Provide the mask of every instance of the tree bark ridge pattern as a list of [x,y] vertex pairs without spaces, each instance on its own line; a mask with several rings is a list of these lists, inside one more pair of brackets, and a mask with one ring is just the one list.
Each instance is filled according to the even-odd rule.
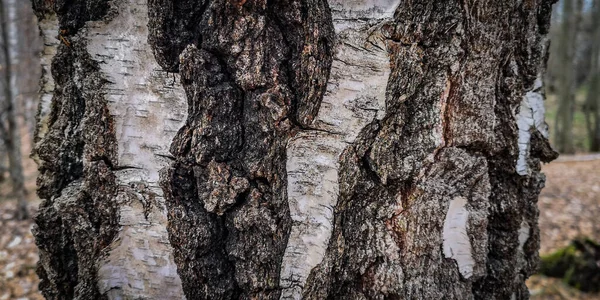
[[[180,0],[148,0],[148,40],[157,63],[164,71],[177,73],[187,101],[187,118],[170,143],[170,154],[160,154],[171,162],[159,174],[166,207],[168,238],[186,299],[528,299],[525,280],[536,269],[539,244],[537,197],[545,181],[539,165],[556,158],[535,105],[543,105],[543,88],[537,80],[545,71],[552,0],[501,1],[367,0],[348,2],[337,0]],[[39,17],[57,15],[60,43],[52,65],[54,95],[45,130],[36,149],[40,162],[39,195],[44,199],[34,235],[41,250],[40,276],[45,297],[91,299],[112,298],[97,288],[97,262],[118,233],[119,203],[117,131],[104,94],[106,79],[85,48],[86,21],[109,21],[122,12],[107,1],[89,0],[47,2],[33,0]],[[303,258],[312,262],[308,269],[297,265]],[[353,91],[353,82],[367,86]],[[293,253],[297,249],[310,249],[304,254]]]

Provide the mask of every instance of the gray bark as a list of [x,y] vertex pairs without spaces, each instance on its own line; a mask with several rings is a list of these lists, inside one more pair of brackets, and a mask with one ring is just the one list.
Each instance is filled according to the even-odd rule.
[[527,299],[525,280],[535,269],[539,244],[536,200],[544,182],[539,163],[557,157],[548,144],[543,105],[543,77],[552,0],[502,2],[369,0],[348,2],[339,0],[247,0],[117,1],[89,0],[52,3],[34,0],[34,6],[48,37],[43,61],[52,57],[52,78],[46,76],[35,152],[40,163],[39,194],[43,200],[33,233],[40,250],[40,289],[48,299],[182,299],[309,299]]

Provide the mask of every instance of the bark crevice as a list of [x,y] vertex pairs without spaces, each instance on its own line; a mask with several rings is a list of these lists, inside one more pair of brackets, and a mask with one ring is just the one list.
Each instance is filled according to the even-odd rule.
[[[169,234],[187,297],[206,299],[252,298],[275,299],[280,295],[279,277],[281,261],[287,242],[291,223],[286,192],[285,151],[288,140],[296,134],[300,124],[310,124],[319,107],[331,66],[330,47],[333,37],[329,11],[324,0],[287,2],[273,1],[206,1],[194,4],[200,24],[181,30],[181,25],[192,21],[190,13],[171,8],[160,1],[151,2],[150,40],[157,60],[163,67],[180,72],[188,103],[188,120],[175,137],[170,151],[176,160],[163,173],[162,182],[169,212]],[[164,45],[164,37],[174,33],[176,26],[179,30],[173,44]]]
[[[533,250],[538,243],[536,198],[543,184],[543,177],[540,173],[540,160],[547,161],[556,157],[544,138],[535,133],[527,160],[532,172],[520,179],[516,171],[518,144],[515,116],[519,104],[533,82],[545,63],[542,33],[547,31],[551,0],[525,4],[503,3],[469,6],[464,0],[441,4],[434,1],[426,1],[415,5],[398,7],[387,43],[392,63],[392,70],[388,86],[385,118],[367,127],[353,144],[347,148],[341,158],[340,195],[335,211],[335,226],[325,259],[310,275],[304,297],[308,299],[377,297],[462,299],[466,298],[526,298],[525,278],[531,274],[538,254]],[[471,248],[468,254],[475,262],[463,266],[441,251],[443,219],[438,216],[446,216],[450,201],[458,196],[466,198],[467,231]],[[524,223],[530,234],[519,251],[519,232]],[[516,70],[505,68],[507,59],[519,64]],[[375,288],[363,282],[389,284]],[[362,224],[359,231],[348,224]],[[465,179],[461,174],[477,174]]]

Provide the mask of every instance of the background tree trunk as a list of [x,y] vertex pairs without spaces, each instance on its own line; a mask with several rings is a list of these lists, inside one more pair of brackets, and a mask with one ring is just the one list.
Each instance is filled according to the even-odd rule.
[[69,3],[33,0],[46,36],[44,63],[52,56],[52,78],[46,71],[35,153],[40,164],[39,195],[43,199],[34,232],[40,251],[40,288],[48,299],[146,298],[161,299],[323,299],[389,298],[394,299],[527,299],[526,279],[535,269],[539,244],[536,199],[544,183],[539,164],[557,157],[547,142],[542,82],[552,1],[479,1],[326,0],[181,0],[120,1],[88,0]]
[[587,130],[590,141],[590,151],[596,152],[600,151],[600,1],[594,1],[592,8],[593,11],[591,40],[589,84],[585,108]]
[[[8,15],[14,16],[16,8],[14,4],[10,7],[12,11],[10,14],[7,8],[9,7],[3,0],[0,3],[0,28],[2,56],[2,72],[3,106],[6,122],[6,126],[0,125],[5,130],[1,130],[8,159],[8,167],[11,180],[12,190],[12,196],[18,201],[17,218],[21,220],[29,217],[27,207],[24,172],[23,169],[21,146],[21,134],[18,122],[18,107],[14,91],[16,78],[14,76],[13,68],[15,68],[11,47],[10,30],[14,31],[14,24]],[[0,122],[4,122],[3,118],[0,118]]]
[[[12,50],[14,70],[13,75],[14,96],[18,104],[19,116],[23,147],[22,151],[26,156],[30,155],[33,144],[36,125],[36,118],[39,90],[39,83],[41,74],[40,61],[39,55],[42,49],[42,43],[37,21],[29,1],[7,0],[8,7],[13,11],[9,19],[12,29],[9,35]],[[24,167],[27,171],[27,163],[24,161]]]
[[559,152],[564,153],[572,153],[575,151],[572,136],[573,118],[575,107],[575,97],[576,90],[575,81],[574,62],[575,46],[579,23],[581,18],[582,0],[564,0],[563,5],[560,38],[558,52],[559,60],[562,64],[557,68],[560,70],[558,82],[559,81],[558,107],[555,130],[556,140],[556,145]]

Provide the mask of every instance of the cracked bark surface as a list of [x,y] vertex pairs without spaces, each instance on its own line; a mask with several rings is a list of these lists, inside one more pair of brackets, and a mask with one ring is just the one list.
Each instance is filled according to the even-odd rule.
[[[399,6],[388,44],[392,65],[386,102],[386,115],[381,121],[373,122],[341,157],[340,197],[337,204],[335,226],[327,254],[320,266],[312,271],[304,297],[311,299],[333,298],[356,299],[368,298],[415,299],[490,299],[529,298],[524,281],[535,269],[539,239],[536,200],[545,179],[539,171],[540,161],[548,161],[556,157],[544,138],[531,140],[532,148],[545,148],[550,150],[530,152],[526,158],[532,170],[524,176],[517,176],[515,165],[519,151],[515,116],[526,91],[532,88],[538,73],[545,64],[543,35],[547,33],[551,1],[499,2],[484,5],[463,1],[422,1]],[[447,228],[457,230],[456,225],[445,226],[443,216],[454,213],[451,202],[466,198],[466,238],[445,240]],[[455,248],[472,258],[465,261],[447,253]],[[523,223],[527,225],[527,238],[519,244],[519,230]]]
[[[180,37],[199,36],[197,41],[188,46],[179,55],[180,47],[173,45],[153,44],[158,61],[166,68],[178,63],[183,85],[188,99],[188,120],[175,138],[170,151],[177,160],[164,174],[163,181],[169,212],[169,235],[175,250],[175,257],[188,298],[226,299],[243,298],[276,299],[280,297],[279,282],[280,267],[292,222],[287,198],[286,149],[288,141],[301,127],[309,124],[319,107],[331,63],[330,49],[333,35],[328,8],[323,1],[270,2],[264,1],[211,1],[203,4],[198,33],[177,32]],[[161,36],[170,32],[169,24],[150,24],[154,36]],[[157,13],[172,13],[163,11],[159,5]],[[180,57],[174,62],[171,57]]]
[[[166,231],[166,210],[162,191],[158,185],[158,170],[163,167],[170,142],[185,117],[185,110],[177,110],[178,100],[183,98],[183,89],[172,84],[173,79],[160,69],[153,59],[151,49],[146,43],[147,3],[135,1],[103,2],[52,3],[42,1],[33,3],[46,39],[43,68],[51,60],[51,78],[45,73],[38,117],[37,141],[34,154],[39,163],[38,194],[43,200],[33,233],[41,253],[38,271],[41,280],[40,289],[47,299],[117,299],[138,297],[168,299],[183,299],[183,293]],[[159,116],[150,114],[149,110],[160,110],[168,105],[169,111]]]
[[40,264],[41,290],[48,299],[125,299],[137,297],[166,299],[527,299],[525,280],[536,268],[539,243],[536,199],[545,181],[539,165],[555,158],[543,118],[543,86],[538,79],[544,72],[552,0],[488,2],[465,1],[343,0],[205,0],[33,1],[47,40],[44,61],[52,57],[52,78],[45,77],[35,153],[40,161],[39,196],[44,199],[34,234],[41,251]]

